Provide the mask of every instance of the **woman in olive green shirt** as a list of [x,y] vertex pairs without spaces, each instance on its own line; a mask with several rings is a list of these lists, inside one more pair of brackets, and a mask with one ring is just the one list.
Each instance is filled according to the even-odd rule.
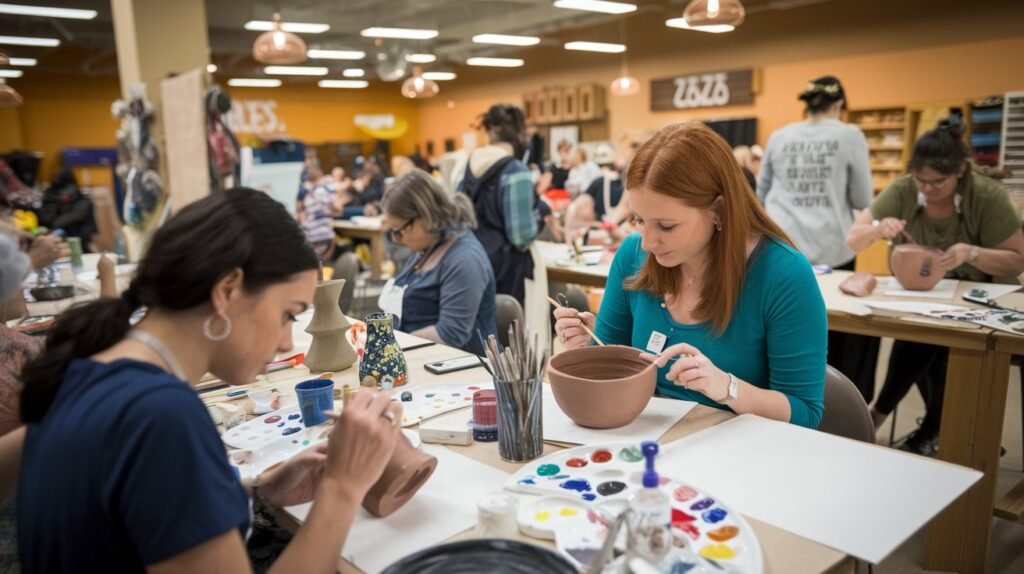
[[[1018,214],[1001,184],[970,169],[969,152],[963,141],[960,123],[955,120],[927,133],[916,143],[909,166],[910,175],[899,178],[878,196],[869,209],[861,213],[847,235],[847,245],[857,253],[883,238],[896,244],[905,242],[904,229],[917,243],[943,249],[939,264],[947,277],[971,281],[989,282],[995,276],[1016,276],[1024,271],[1024,239]],[[877,428],[914,384],[918,385],[926,404],[926,415],[920,428],[909,436],[900,448],[930,456],[936,453],[949,348],[896,340],[891,357],[886,381],[871,412]]]

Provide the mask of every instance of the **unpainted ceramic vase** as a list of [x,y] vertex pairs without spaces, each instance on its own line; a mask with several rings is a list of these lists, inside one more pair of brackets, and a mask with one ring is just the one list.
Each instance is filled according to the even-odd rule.
[[938,266],[938,260],[943,252],[936,248],[917,245],[903,244],[893,247],[890,258],[890,267],[895,278],[904,289],[918,291],[928,291],[935,287],[944,276],[944,271]]
[[339,371],[346,369],[356,363],[357,355],[345,336],[347,329],[351,326],[338,304],[338,298],[345,283],[345,279],[318,282],[314,297],[314,314],[305,330],[313,336],[313,340],[303,362],[312,372]]
[[551,358],[548,371],[549,379],[557,404],[568,417],[580,426],[603,429],[620,427],[630,423],[640,415],[653,395],[657,377],[657,367],[639,357],[640,351],[632,347],[616,345],[591,346],[565,351]]
[[437,462],[436,458],[413,447],[404,434],[400,434],[396,442],[395,449],[382,475],[367,493],[362,504],[366,510],[378,517],[386,517],[405,505],[427,481],[436,468]]

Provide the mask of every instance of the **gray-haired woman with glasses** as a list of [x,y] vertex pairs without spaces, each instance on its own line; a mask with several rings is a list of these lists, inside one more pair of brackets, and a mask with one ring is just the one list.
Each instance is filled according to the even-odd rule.
[[477,225],[474,210],[469,198],[461,194],[450,196],[426,172],[414,170],[395,181],[382,198],[383,224],[391,241],[406,247],[414,252],[397,276],[386,284],[378,302],[381,309],[396,316],[399,330],[480,355],[484,352],[477,330],[485,337],[496,333],[495,314],[495,278],[486,252],[471,230]]

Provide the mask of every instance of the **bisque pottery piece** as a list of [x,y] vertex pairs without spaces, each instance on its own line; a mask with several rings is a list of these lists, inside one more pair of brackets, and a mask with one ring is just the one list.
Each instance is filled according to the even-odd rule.
[[639,358],[640,351],[632,347],[617,345],[583,347],[563,352],[551,358],[548,371],[550,383],[557,403],[563,412],[579,426],[602,429],[619,427],[631,423],[644,410],[655,390],[657,371],[655,365]]
[[314,336],[309,350],[305,356],[304,363],[311,372],[328,371],[340,371],[348,368],[356,362],[357,356],[355,351],[346,339],[345,334],[350,325],[337,302],[345,283],[344,279],[318,282],[314,297],[314,314],[305,331]]
[[378,517],[386,517],[405,505],[427,481],[436,468],[437,462],[436,458],[415,448],[404,435],[400,434],[396,442],[395,449],[382,475],[367,493],[362,504],[366,510]]
[[390,313],[378,312],[368,315],[365,320],[366,326],[366,346],[359,365],[359,379],[365,383],[368,376],[376,380],[378,388],[385,390],[405,385],[408,381],[406,360],[402,351],[394,336],[393,324],[393,317]]
[[927,291],[933,289],[942,279],[945,273],[939,266],[938,261],[943,252],[936,248],[917,245],[902,244],[893,247],[890,259],[890,267],[896,279],[904,289],[916,291]]

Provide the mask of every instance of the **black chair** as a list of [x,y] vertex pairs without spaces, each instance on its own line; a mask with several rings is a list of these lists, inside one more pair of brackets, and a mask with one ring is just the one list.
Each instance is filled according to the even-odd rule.
[[496,317],[497,337],[503,346],[508,346],[508,332],[510,327],[514,321],[518,321],[521,328],[525,328],[525,321],[524,310],[518,301],[510,295],[504,294],[498,294],[496,297]]

